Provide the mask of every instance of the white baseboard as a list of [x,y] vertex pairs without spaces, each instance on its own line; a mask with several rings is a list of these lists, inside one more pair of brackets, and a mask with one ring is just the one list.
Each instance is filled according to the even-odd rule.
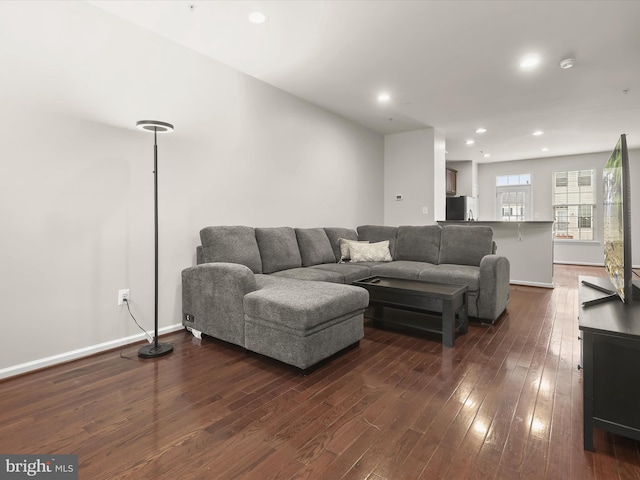
[[[581,262],[576,262],[558,261],[554,261],[554,264],[569,265],[580,265],[589,266],[604,267],[604,263]],[[640,265],[632,265],[632,269],[640,269]]]
[[562,261],[554,261],[554,264],[565,265],[587,266],[602,267],[604,267],[604,263],[583,262]]
[[[140,341],[145,339],[145,333],[138,334],[90,346],[44,358],[1,369],[0,370],[0,379],[9,377],[21,374],[77,359]],[[182,324],[175,324],[165,327],[159,328],[158,333],[160,335],[177,331],[184,328]]]
[[553,289],[554,287],[553,283],[534,282],[526,281],[514,280],[510,280],[510,284],[515,285],[530,286],[535,287],[548,288]]

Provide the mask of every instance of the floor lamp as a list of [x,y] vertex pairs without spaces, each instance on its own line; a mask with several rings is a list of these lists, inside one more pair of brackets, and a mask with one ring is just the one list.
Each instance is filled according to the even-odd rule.
[[143,130],[153,132],[154,136],[154,218],[155,244],[155,299],[154,322],[155,328],[154,343],[141,347],[138,352],[139,357],[148,358],[153,358],[165,355],[173,351],[174,345],[169,343],[159,343],[158,340],[158,184],[157,137],[157,133],[170,132],[174,129],[173,125],[165,122],[149,120],[141,120],[136,123],[137,127]]

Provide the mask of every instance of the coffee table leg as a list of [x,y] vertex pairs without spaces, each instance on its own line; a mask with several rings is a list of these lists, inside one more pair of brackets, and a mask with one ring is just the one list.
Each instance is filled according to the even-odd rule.
[[459,311],[459,317],[461,325],[460,328],[460,333],[465,335],[468,331],[468,322],[469,324],[468,317],[468,294],[465,292],[463,295],[463,304]]
[[455,328],[455,313],[453,308],[452,301],[443,300],[443,304],[442,327],[443,331],[442,336],[442,342],[444,346],[449,347],[453,347],[454,342]]

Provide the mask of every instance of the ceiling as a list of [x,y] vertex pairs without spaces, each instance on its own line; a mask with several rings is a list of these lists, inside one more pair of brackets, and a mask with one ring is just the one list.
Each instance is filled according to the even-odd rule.
[[[629,148],[640,148],[640,1],[529,1],[515,0],[481,1],[324,0],[312,1],[119,1],[89,0],[94,5],[268,83],[386,135],[429,127],[441,131],[446,137],[447,160],[473,160],[479,163],[611,151],[621,133],[626,133]],[[525,72],[519,65],[522,55],[536,52],[541,60],[539,67]],[[248,15],[256,10],[266,14],[267,21],[258,25],[248,22]],[[576,67],[564,70],[558,65],[566,57],[576,58]],[[377,95],[384,90],[392,98],[386,103],[378,102]],[[475,133],[480,126],[488,130],[484,134]],[[532,136],[535,130],[542,130],[544,135]]]

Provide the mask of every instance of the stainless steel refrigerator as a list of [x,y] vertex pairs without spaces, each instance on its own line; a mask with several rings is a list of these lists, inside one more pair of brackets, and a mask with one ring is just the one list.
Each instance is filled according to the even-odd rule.
[[446,220],[466,220],[470,218],[468,196],[460,196],[456,197],[446,197]]

